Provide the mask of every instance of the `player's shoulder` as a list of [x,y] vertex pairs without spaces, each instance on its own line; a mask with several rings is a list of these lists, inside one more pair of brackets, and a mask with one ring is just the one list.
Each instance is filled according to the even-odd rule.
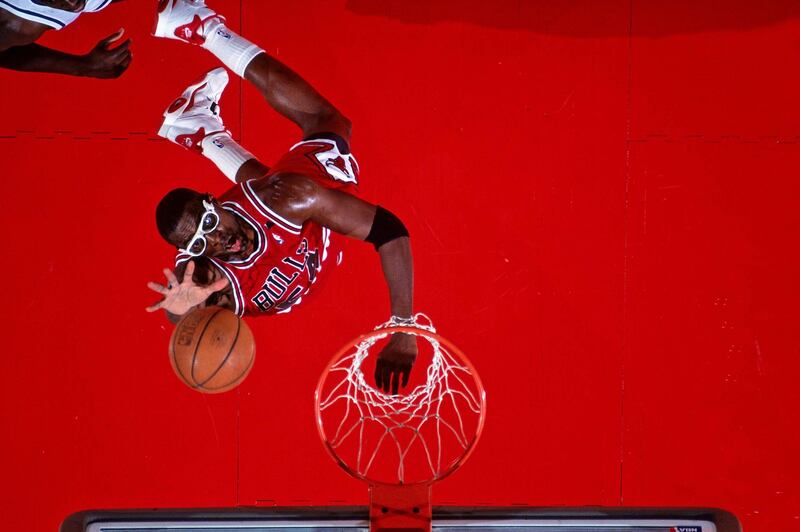
[[30,0],[0,0],[0,50],[13,46],[21,46],[34,42],[46,31],[50,29],[60,30],[74,22],[82,13],[102,11],[115,0],[87,0],[83,10],[75,12],[52,7]]
[[15,46],[23,46],[35,42],[43,33],[52,27],[42,23],[26,19],[15,14],[11,11],[2,8],[4,4],[0,1],[0,52]]
[[287,170],[271,173],[262,178],[248,182],[248,187],[260,197],[273,203],[297,202],[304,203],[313,197],[319,189],[319,184],[313,177],[305,173]]
[[244,185],[249,181],[244,181],[235,184],[229,188],[224,192],[218,196],[219,201],[223,202],[228,201],[238,201],[245,196],[245,192]]
[[[29,0],[0,0],[0,11],[2,11],[7,15],[13,16],[17,21],[21,21],[19,26],[26,31],[36,28],[51,29],[60,30],[75,21],[86,9],[76,12],[52,7]],[[88,0],[86,8],[92,2],[97,2],[97,0]]]

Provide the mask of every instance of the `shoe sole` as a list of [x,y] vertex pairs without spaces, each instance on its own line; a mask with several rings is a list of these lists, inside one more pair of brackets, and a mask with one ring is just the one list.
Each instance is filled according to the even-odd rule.
[[[173,101],[163,114],[164,120],[158,131],[158,135],[163,138],[168,138],[167,135],[169,129],[174,126],[175,122],[194,101],[194,95],[206,85],[213,85],[215,81],[214,78],[220,73],[225,74],[222,77],[221,86],[214,90],[217,95],[213,102],[217,103],[221,97],[229,81],[227,71],[222,67],[218,67],[208,72],[201,79],[187,87],[177,99]],[[185,101],[174,110],[170,111],[181,98]]]

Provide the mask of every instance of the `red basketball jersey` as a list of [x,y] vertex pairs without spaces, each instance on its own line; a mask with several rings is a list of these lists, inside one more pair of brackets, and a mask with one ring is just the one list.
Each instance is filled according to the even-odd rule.
[[[218,198],[223,207],[255,230],[254,252],[245,259],[237,261],[223,261],[212,257],[208,257],[229,280],[233,291],[234,311],[239,315],[263,315],[288,312],[306,298],[314,285],[342,260],[342,236],[309,220],[301,226],[284,219],[256,196],[251,181],[237,184]],[[299,142],[271,168],[267,176],[279,173],[296,173],[315,179],[321,185],[355,194],[358,175],[358,166],[352,154],[341,154],[333,140],[319,139]],[[185,254],[179,254],[175,262],[180,263],[192,258]]]

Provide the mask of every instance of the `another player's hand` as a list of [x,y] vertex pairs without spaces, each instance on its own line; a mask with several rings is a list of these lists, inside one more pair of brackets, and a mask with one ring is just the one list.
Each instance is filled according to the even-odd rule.
[[120,29],[119,31],[103,39],[87,54],[83,56],[84,68],[83,75],[98,78],[117,78],[127,69],[132,60],[132,54],[130,48],[131,40],[128,39],[118,46],[111,48],[111,46],[121,38],[124,33],[124,29]]
[[400,386],[405,387],[408,382],[411,369],[417,355],[417,345],[415,336],[402,333],[395,333],[390,339],[388,343],[378,355],[376,364],[375,377],[377,388],[385,393],[397,394]]
[[228,279],[224,277],[206,286],[195,284],[192,278],[195,266],[193,261],[189,261],[185,270],[182,282],[178,282],[174,272],[168,269],[163,269],[167,282],[166,286],[152,282],[147,283],[148,288],[163,295],[164,299],[145,309],[149,312],[154,312],[162,308],[173,315],[182,315],[198,305],[206,301],[211,294],[225,288],[229,283]]

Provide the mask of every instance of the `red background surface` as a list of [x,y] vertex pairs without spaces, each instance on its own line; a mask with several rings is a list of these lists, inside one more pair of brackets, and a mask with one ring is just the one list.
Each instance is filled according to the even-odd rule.
[[[434,504],[719,506],[737,513],[747,531],[800,530],[798,391],[798,197],[800,8],[796,2],[653,2],[621,0],[555,2],[219,0],[214,4],[235,27],[305,76],[352,118],[365,198],[388,206],[404,219],[414,238],[417,304],[477,365],[488,391],[489,413],[484,436],[468,464],[434,489]],[[4,305],[0,387],[4,526],[11,530],[54,530],[67,514],[89,508],[366,504],[366,488],[340,471],[318,441],[312,415],[313,387],[329,356],[344,342],[387,318],[388,307],[377,258],[369,246],[353,242],[342,267],[313,302],[286,316],[250,321],[258,340],[257,366],[236,392],[206,397],[182,386],[170,369],[165,346],[172,328],[162,316],[143,312],[153,298],[144,283],[157,279],[173,255],[154,230],[153,209],[161,194],[178,185],[223,192],[226,182],[211,164],[155,137],[162,110],[185,85],[217,62],[205,51],[149,37],[153,3],[128,0],[45,38],[47,44],[80,53],[122,25],[134,39],[134,64],[115,82],[0,71],[0,140],[6,192],[2,207]],[[298,138],[294,127],[271,111],[253,88],[234,80],[221,103],[226,124],[250,150],[270,163]]]

